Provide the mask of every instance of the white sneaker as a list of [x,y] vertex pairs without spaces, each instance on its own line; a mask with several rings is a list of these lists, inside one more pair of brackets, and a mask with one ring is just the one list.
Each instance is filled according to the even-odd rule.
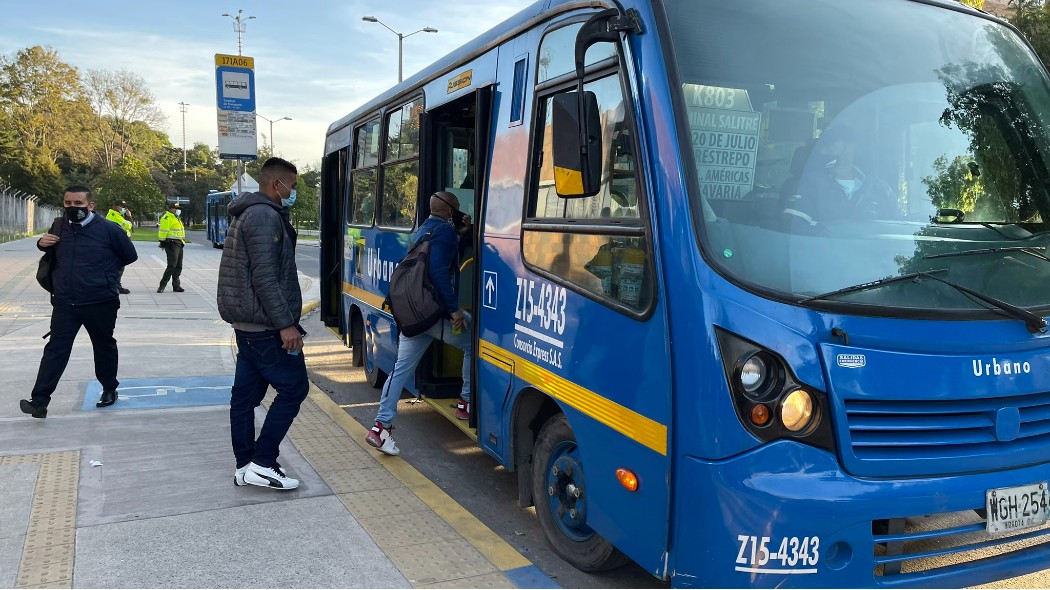
[[236,469],[235,473],[234,482],[236,486],[244,486],[248,485],[245,480],[245,474],[247,470],[248,465],[243,466],[243,467]]
[[382,423],[376,422],[366,437],[366,442],[383,453],[393,456],[399,455],[400,451],[393,439],[388,428],[383,427]]
[[299,480],[287,476],[279,466],[274,468],[264,467],[251,462],[246,467],[244,478],[245,483],[258,486],[281,490],[291,490],[299,487]]

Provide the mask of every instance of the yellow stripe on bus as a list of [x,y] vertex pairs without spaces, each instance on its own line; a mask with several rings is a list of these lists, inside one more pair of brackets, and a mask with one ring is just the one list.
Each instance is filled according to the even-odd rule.
[[561,401],[614,430],[662,455],[667,455],[667,427],[651,419],[561,377],[513,353],[482,339],[479,343],[479,357],[504,370],[511,366],[515,376],[538,387],[553,398]]
[[[479,343],[479,357],[502,370],[538,387],[547,394],[635,441],[663,455],[667,455],[667,426],[655,421],[557,375],[518,355],[481,339]],[[381,309],[384,298],[347,283],[343,283],[343,292]]]

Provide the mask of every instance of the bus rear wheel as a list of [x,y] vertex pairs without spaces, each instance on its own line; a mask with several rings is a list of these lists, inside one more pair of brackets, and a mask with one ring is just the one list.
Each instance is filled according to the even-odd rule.
[[541,429],[536,444],[533,459],[533,495],[538,519],[546,537],[556,553],[576,568],[588,572],[609,570],[627,563],[627,557],[587,525],[588,494],[582,459],[571,428],[564,414],[558,414],[547,421]]

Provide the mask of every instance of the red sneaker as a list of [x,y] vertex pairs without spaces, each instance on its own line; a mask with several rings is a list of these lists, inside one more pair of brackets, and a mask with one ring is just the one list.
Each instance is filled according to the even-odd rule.
[[462,420],[468,420],[470,416],[470,405],[469,401],[459,399],[456,406],[455,413],[455,418]]
[[384,427],[378,420],[366,436],[366,442],[380,451],[386,454],[395,456],[399,454],[399,449],[390,434],[390,429]]

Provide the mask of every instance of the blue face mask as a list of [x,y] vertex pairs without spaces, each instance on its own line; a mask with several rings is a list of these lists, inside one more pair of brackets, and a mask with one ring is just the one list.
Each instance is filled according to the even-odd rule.
[[297,193],[295,189],[292,189],[290,193],[288,198],[282,199],[281,202],[283,207],[288,208],[292,207],[295,203],[297,198]]

